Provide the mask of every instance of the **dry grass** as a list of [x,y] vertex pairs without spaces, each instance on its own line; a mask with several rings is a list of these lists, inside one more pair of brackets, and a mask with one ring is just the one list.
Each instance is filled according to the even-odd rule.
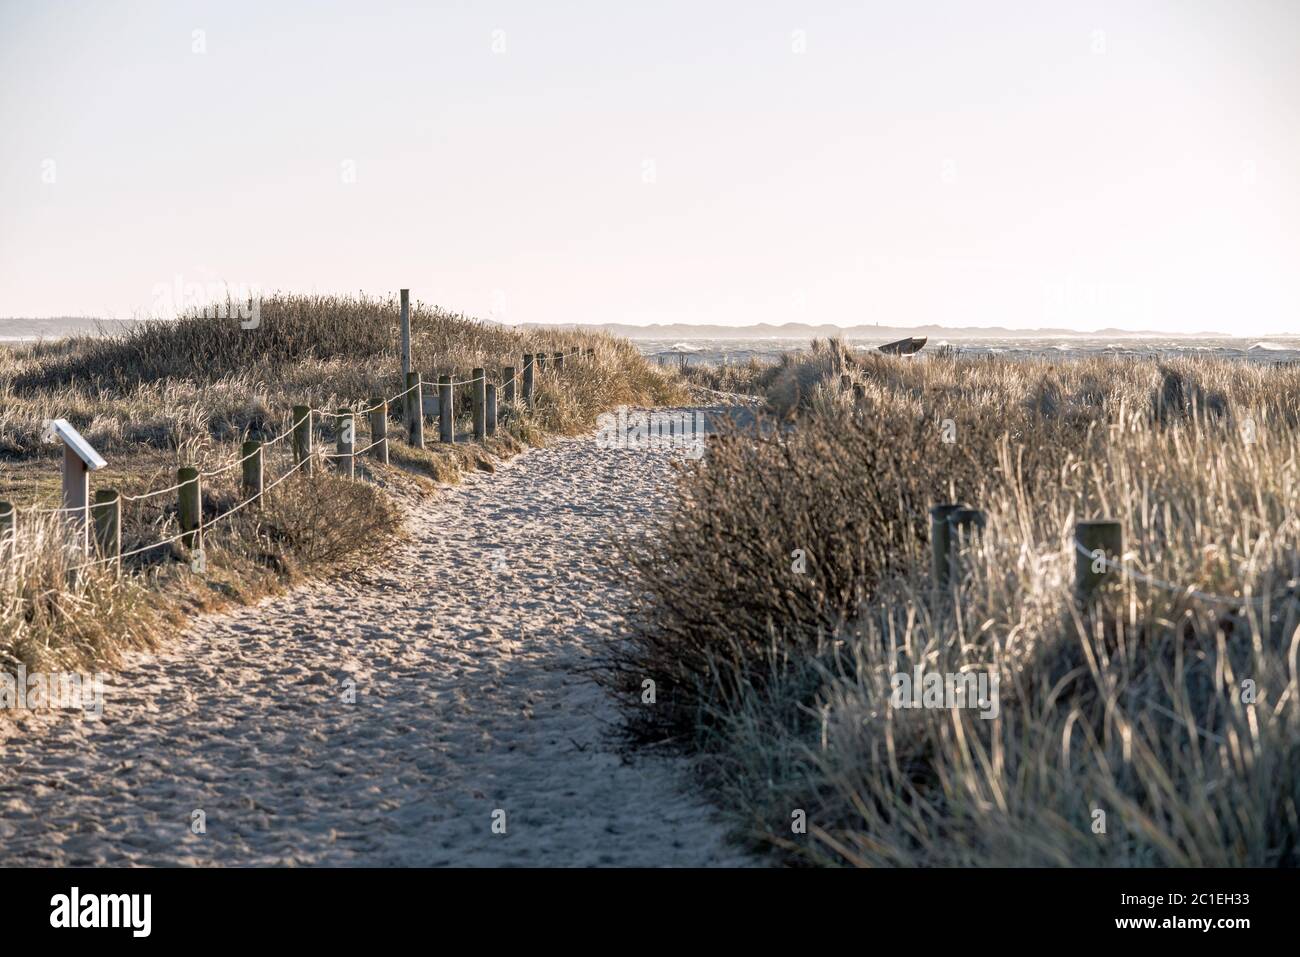
[[751,356],[746,362],[721,365],[701,364],[688,364],[680,370],[683,380],[690,385],[717,392],[744,395],[763,395],[778,363],[765,362]]
[[[186,318],[172,322],[141,322],[122,338],[83,337],[0,351],[0,452],[15,460],[43,454],[39,436],[45,419],[65,417],[102,450],[187,447],[195,455],[248,435],[273,435],[282,430],[295,403],[321,408],[362,407],[374,397],[402,392],[397,304],[390,300],[277,296],[262,302],[259,327],[245,331],[237,319]],[[538,403],[529,426],[544,432],[573,433],[588,428],[599,410],[622,403],[672,397],[673,379],[649,367],[630,344],[596,332],[524,333],[478,322],[415,304],[412,309],[412,347],[416,368],[429,382],[446,372],[464,380],[472,367],[484,367],[495,377],[504,366],[520,367],[523,354],[595,348],[595,362],[569,363],[559,375],[548,369],[538,377]],[[469,387],[458,387],[455,399],[460,428],[467,426]]]
[[[0,562],[0,668],[72,669],[113,665],[125,648],[146,647],[186,613],[232,601],[250,601],[309,576],[376,561],[400,527],[401,507],[470,469],[492,469],[494,462],[555,435],[590,429],[600,411],[621,404],[651,404],[681,397],[677,383],[647,366],[632,346],[599,333],[525,334],[414,304],[412,311],[412,353],[427,382],[446,372],[462,380],[477,366],[498,382],[502,366],[521,366],[523,353],[593,348],[596,356],[538,373],[535,408],[503,404],[499,433],[483,444],[470,443],[469,387],[456,389],[458,443],[440,447],[435,423],[426,426],[426,450],[407,446],[398,403],[389,410],[390,466],[360,459],[355,483],[318,468],[315,476],[296,475],[271,491],[260,506],[239,511],[206,534],[203,572],[193,571],[193,554],[173,543],[128,558],[120,579],[101,564],[71,574],[83,561],[58,523],[31,510],[58,506],[61,451],[39,440],[46,420],[65,417],[105,455],[110,467],[93,475],[92,488],[117,488],[127,496],[174,484],[178,465],[214,470],[238,458],[241,440],[272,437],[286,430],[295,403],[326,409],[367,406],[372,398],[401,392],[397,302],[385,300],[278,295],[262,303],[258,328],[244,330],[237,319],[190,317],[172,322],[141,322],[121,337],[81,337],[0,351],[0,497],[21,507],[11,559]],[[127,552],[178,533],[174,495],[123,504],[123,549]],[[241,501],[238,468],[204,481],[204,516],[218,515]],[[287,442],[268,450],[265,467],[268,484],[291,467]],[[332,447],[334,422],[321,421],[317,442]],[[356,447],[370,444],[369,422],[357,421]]]
[[[1063,363],[873,357],[839,367],[823,352],[785,363],[770,404],[797,417],[792,428],[731,437],[684,474],[672,523],[631,549],[643,603],[612,677],[631,687],[655,678],[659,704],[632,710],[638,731],[688,741],[706,753],[723,802],[753,837],[801,862],[868,865],[1294,866],[1300,863],[1300,689],[1297,685],[1300,560],[1300,370],[1219,362],[1080,361]],[[1233,599],[1220,603],[1127,578],[1098,608],[1078,609],[1071,596],[1074,521],[1101,515],[1123,522],[1128,569]],[[891,701],[891,679],[920,665],[927,672],[997,675],[1000,713],[992,720],[964,707],[899,708]],[[951,499],[976,503],[987,512],[988,528],[962,555],[963,573],[950,591],[935,593],[928,565],[927,508]],[[865,386],[865,408],[856,411],[837,385],[842,370]],[[808,834],[791,831],[794,811],[807,812]],[[805,552],[805,572],[795,570],[794,550]]]

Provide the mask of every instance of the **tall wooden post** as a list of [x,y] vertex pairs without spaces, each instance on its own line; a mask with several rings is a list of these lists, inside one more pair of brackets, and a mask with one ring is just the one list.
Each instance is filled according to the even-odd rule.
[[471,374],[471,403],[474,441],[482,441],[486,435],[486,384],[485,370],[481,368],[474,368]]
[[949,576],[959,579],[961,547],[974,541],[985,526],[986,520],[984,513],[978,509],[963,507],[955,510],[949,514],[947,523],[949,528]]
[[497,385],[489,382],[486,386],[486,429],[487,435],[495,435],[497,428],[498,420],[497,397]]
[[336,442],[337,463],[340,472],[350,478],[355,478],[354,456],[355,442],[355,419],[350,408],[339,408],[336,420],[338,431]]
[[177,480],[180,485],[178,492],[178,514],[181,531],[184,533],[180,540],[185,547],[193,549],[197,543],[201,548],[201,492],[199,472],[195,467],[181,467],[177,473]]
[[562,351],[558,351],[554,353],[554,365],[557,372],[563,368],[564,355]]
[[407,420],[410,444],[417,448],[424,449],[423,420],[424,422],[422,375],[417,372],[411,372],[406,375],[406,386],[409,391],[404,398],[404,408],[407,414]]
[[504,404],[510,404],[514,403],[516,396],[516,382],[515,367],[504,367],[502,371],[503,387],[503,400]]
[[931,560],[931,569],[932,583],[936,590],[942,590],[948,584],[950,565],[951,537],[951,527],[948,520],[950,515],[964,507],[959,503],[943,503],[930,508]]
[[[261,440],[250,440],[244,442],[241,447],[242,467],[242,490],[245,498],[251,500],[259,498],[264,488],[264,470],[262,444]],[[260,503],[255,501],[251,507],[258,508]]]
[[379,396],[374,399],[370,413],[371,446],[370,451],[371,456],[386,466],[389,462],[389,454],[387,434],[388,410],[386,398]]
[[525,354],[523,368],[523,396],[526,406],[531,409],[534,403],[534,367],[535,357],[531,354]]
[[63,513],[84,556],[89,554],[89,471],[85,462],[73,449],[70,443],[64,442],[64,457],[62,499]]
[[311,408],[305,405],[297,405],[293,407],[293,428],[292,441],[295,459],[295,467],[301,465],[301,470],[310,476],[313,472],[314,464],[312,460],[313,452],[313,433],[312,422],[313,414]]
[[409,289],[400,289],[401,356],[402,364],[402,380],[406,381],[411,371],[412,366],[411,345],[410,315],[409,308]]
[[454,415],[452,378],[450,374],[445,374],[440,377],[439,388],[440,442],[449,444],[454,443]]
[[121,568],[121,534],[121,494],[115,489],[103,489],[95,491],[93,504],[91,509],[97,550],[102,558],[109,559],[119,573]]
[[1120,577],[1117,567],[1121,561],[1123,550],[1123,533],[1121,523],[1111,520],[1077,521],[1074,538],[1076,547],[1075,562],[1075,577],[1076,593],[1081,600],[1090,599],[1100,588]]
[[547,354],[544,352],[535,353],[534,359],[535,359],[536,372],[539,374],[545,370],[547,359]]
[[986,515],[979,509],[963,507],[951,513],[948,518],[953,545],[972,541],[986,525]]

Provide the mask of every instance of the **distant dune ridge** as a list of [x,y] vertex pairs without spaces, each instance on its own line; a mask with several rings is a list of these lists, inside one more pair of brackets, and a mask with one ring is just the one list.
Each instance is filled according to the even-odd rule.
[[816,337],[835,337],[854,339],[887,337],[894,338],[917,334],[954,339],[1021,338],[1031,339],[1056,337],[1079,338],[1134,338],[1157,339],[1186,338],[1201,339],[1230,338],[1229,334],[1208,331],[1175,333],[1109,328],[1088,331],[1059,328],[1012,329],[1003,327],[950,327],[936,324],[908,325],[863,324],[843,326],[827,323],[814,324],[790,322],[779,324],[761,323],[743,326],[677,323],[640,325],[617,323],[585,324],[558,324],[522,323],[516,327],[523,330],[540,329],[600,331],[627,338],[679,339],[776,338],[809,339]]
[[92,317],[76,317],[64,316],[41,318],[0,318],[0,340],[28,340],[48,338],[59,338],[75,334],[117,334],[133,324],[136,320],[123,320]]
[[[678,323],[639,325],[613,322],[594,324],[569,323],[553,324],[528,322],[512,326],[522,331],[537,330],[603,332],[630,339],[724,339],[840,337],[850,339],[900,338],[907,335],[918,334],[951,339],[1010,339],[1073,338],[1218,339],[1230,338],[1229,334],[1209,331],[1174,333],[1109,328],[1087,331],[1049,327],[1029,329],[1011,329],[997,326],[979,327],[950,327],[937,324],[907,325],[860,324],[849,326],[792,322],[778,324],[762,323],[742,326]],[[0,339],[27,339],[99,332],[111,334],[131,326],[137,320],[78,317],[23,318],[0,318]],[[488,321],[492,325],[510,325]]]

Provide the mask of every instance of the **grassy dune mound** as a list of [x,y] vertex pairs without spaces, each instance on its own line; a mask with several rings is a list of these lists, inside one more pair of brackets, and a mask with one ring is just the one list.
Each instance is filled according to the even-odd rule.
[[[20,506],[15,537],[0,558],[0,668],[69,669],[111,664],[123,648],[146,646],[183,613],[230,600],[251,600],[306,576],[375,559],[399,530],[402,507],[469,468],[491,469],[494,460],[555,436],[591,428],[598,413],[615,405],[672,401],[679,387],[644,362],[632,346],[603,334],[527,334],[415,304],[412,310],[413,367],[430,380],[445,372],[465,380],[476,366],[499,383],[502,366],[521,367],[523,354],[595,349],[595,355],[538,373],[535,408],[502,404],[499,433],[482,443],[469,442],[470,388],[457,387],[457,444],[440,447],[435,423],[426,426],[426,450],[407,446],[398,402],[389,409],[390,466],[359,458],[358,481],[343,479],[322,464],[311,477],[299,472],[272,490],[258,506],[241,510],[207,532],[201,572],[180,543],[145,548],[179,532],[175,493],[123,504],[123,551],[143,550],[127,559],[121,578],[102,565],[71,571],[85,563],[56,516],[40,513],[58,506],[61,451],[40,441],[45,420],[66,417],[105,456],[110,466],[92,476],[92,488],[118,488],[126,497],[173,485],[181,464],[213,472],[236,461],[244,438],[269,439],[287,430],[296,403],[332,411],[401,392],[398,307],[395,300],[278,295],[262,302],[257,327],[244,329],[238,319],[194,317],[137,323],[124,336],[75,338],[0,351],[0,498]],[[242,501],[237,467],[203,479],[204,516],[219,515]],[[265,451],[268,484],[293,466],[288,441]],[[333,447],[335,422],[322,417],[316,434],[319,447]],[[369,423],[358,419],[356,447],[369,444]]]
[[[1300,687],[1297,682],[1300,617],[1300,371],[1232,363],[1089,360],[1073,362],[835,357],[824,349],[779,365],[770,380],[769,405],[794,417],[792,427],[728,436],[683,475],[672,519],[629,551],[643,599],[612,677],[633,689],[654,678],[659,703],[630,712],[639,732],[691,742],[708,755],[723,802],[755,838],[804,862],[868,865],[1300,865]],[[1072,594],[1075,520],[1105,516],[1123,523],[1127,574],[1096,608],[1077,607]],[[987,528],[964,551],[952,586],[937,590],[929,567],[928,508],[947,500],[971,502],[987,512]],[[919,708],[898,692],[919,667],[924,674],[983,677],[995,688],[996,710],[939,697]],[[839,387],[841,373],[864,386],[860,404]],[[807,813],[806,835],[790,827],[797,810]]]
[[[277,433],[296,402],[331,409],[401,392],[399,311],[395,300],[279,295],[262,301],[257,328],[243,330],[239,320],[198,317],[136,323],[123,337],[75,337],[0,353],[0,450],[16,457],[40,454],[40,425],[53,414],[67,418],[93,441],[108,448],[220,443],[251,432]],[[670,388],[667,378],[647,365],[630,344],[606,335],[570,332],[524,333],[416,304],[411,311],[413,367],[429,380],[448,372],[462,379],[475,366],[495,373],[505,366],[520,367],[523,354],[596,348],[596,363],[571,363],[563,377],[542,380],[531,425],[546,432],[568,433],[587,428],[600,409],[657,395]],[[456,395],[461,413],[468,413],[468,388]]]

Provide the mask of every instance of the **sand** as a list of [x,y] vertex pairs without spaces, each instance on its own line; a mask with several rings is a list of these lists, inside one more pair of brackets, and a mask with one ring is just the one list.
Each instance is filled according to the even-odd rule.
[[[532,450],[437,494],[409,515],[409,538],[382,567],[300,588],[255,606],[199,618],[161,654],[132,656],[106,689],[104,717],[98,723],[62,714],[44,719],[39,733],[17,734],[0,748],[0,865],[357,865],[706,866],[756,863],[727,840],[725,827],[695,787],[687,759],[622,748],[616,703],[590,679],[593,660],[622,621],[627,595],[607,542],[661,515],[676,450],[627,451],[601,448],[593,436]],[[203,814],[206,833],[193,833],[197,811]]]

